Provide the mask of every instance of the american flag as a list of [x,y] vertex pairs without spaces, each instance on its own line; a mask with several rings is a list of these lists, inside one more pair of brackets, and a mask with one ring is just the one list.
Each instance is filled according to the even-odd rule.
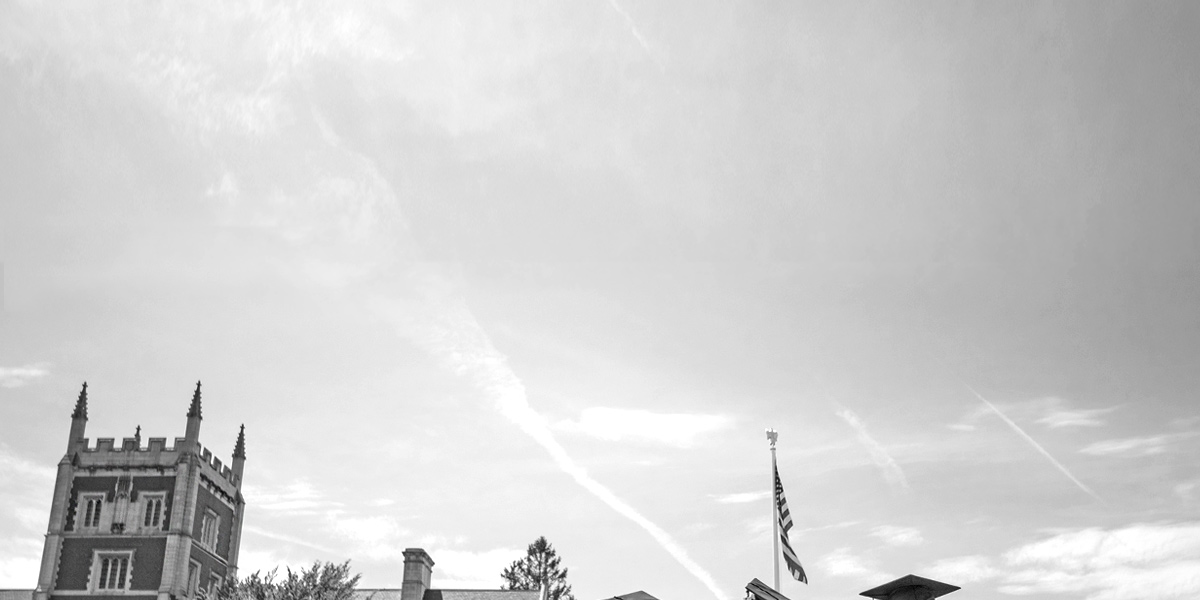
[[804,583],[808,583],[805,572],[789,542],[788,531],[794,526],[784,494],[783,486],[776,466],[774,475],[776,515],[779,521],[781,542],[786,566],[795,579]]

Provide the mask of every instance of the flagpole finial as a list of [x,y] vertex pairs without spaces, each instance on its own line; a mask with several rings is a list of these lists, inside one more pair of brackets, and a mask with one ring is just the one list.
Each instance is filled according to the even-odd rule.
[[768,428],[766,431],[766,435],[772,449],[774,449],[776,445],[778,437],[778,432],[772,429]]

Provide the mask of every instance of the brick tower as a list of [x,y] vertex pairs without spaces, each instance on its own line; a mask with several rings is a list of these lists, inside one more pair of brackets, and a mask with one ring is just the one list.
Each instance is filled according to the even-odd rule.
[[34,600],[68,600],[75,596],[132,600],[174,600],[193,597],[226,578],[235,576],[245,502],[240,492],[245,459],[244,425],[238,435],[230,468],[198,443],[201,418],[201,389],[198,381],[187,415],[186,434],[167,447],[166,438],[150,438],[143,448],[139,431],[116,447],[113,438],[98,438],[92,447],[84,436],[88,410],[87,383],[83,385],[72,415],[67,451],[59,463],[48,528]]

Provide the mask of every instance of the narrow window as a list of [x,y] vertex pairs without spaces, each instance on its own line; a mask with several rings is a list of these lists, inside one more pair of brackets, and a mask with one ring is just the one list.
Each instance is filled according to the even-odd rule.
[[143,494],[144,508],[143,527],[148,528],[160,528],[163,520],[163,510],[165,494]]
[[214,552],[216,548],[220,520],[218,515],[210,510],[206,510],[202,522],[200,539],[201,545]]
[[88,528],[94,528],[99,526],[102,506],[103,504],[103,495],[86,495],[81,498],[82,500],[81,504],[83,509],[83,527]]
[[127,550],[122,552],[96,553],[94,566],[95,572],[93,591],[123,591],[129,589],[131,572],[132,552]]
[[189,564],[187,594],[191,597],[195,597],[197,590],[199,581],[200,569],[200,564],[192,560]]

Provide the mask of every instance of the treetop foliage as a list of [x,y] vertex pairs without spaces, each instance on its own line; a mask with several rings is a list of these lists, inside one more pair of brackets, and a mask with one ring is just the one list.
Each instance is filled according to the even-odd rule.
[[294,571],[286,568],[286,576],[277,581],[277,569],[273,569],[265,574],[253,573],[240,580],[229,579],[214,592],[210,589],[208,594],[209,600],[353,600],[355,589],[361,576],[357,574],[351,575],[349,561],[340,564],[316,562],[310,567]]
[[560,568],[561,559],[557,556],[557,552],[544,536],[540,536],[528,546],[526,556],[513,562],[510,566],[504,569],[501,575],[505,582],[501,589],[514,590],[541,590],[543,583],[547,588],[548,600],[575,600],[570,586],[566,581],[568,574],[568,568]]

